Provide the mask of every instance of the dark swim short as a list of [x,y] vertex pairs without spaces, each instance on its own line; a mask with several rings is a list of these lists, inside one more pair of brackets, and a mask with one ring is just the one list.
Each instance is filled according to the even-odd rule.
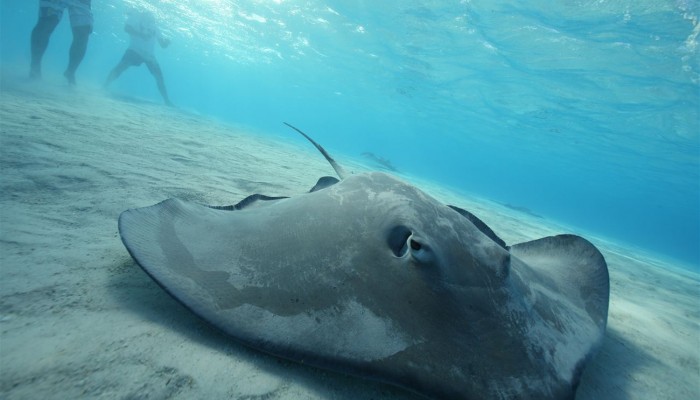
[[150,60],[145,58],[136,52],[130,49],[127,49],[122,58],[121,62],[127,65],[134,66],[139,66],[145,62],[146,65],[152,73],[160,73],[160,68],[158,64],[155,60]]

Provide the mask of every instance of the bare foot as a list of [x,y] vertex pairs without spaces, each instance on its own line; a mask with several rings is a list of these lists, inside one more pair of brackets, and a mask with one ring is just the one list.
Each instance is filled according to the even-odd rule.
[[67,80],[69,84],[69,85],[74,86],[76,85],[75,77],[74,73],[68,72],[70,71],[65,71],[64,74],[64,76]]
[[40,67],[36,66],[32,66],[30,70],[29,76],[30,80],[40,80],[41,78],[41,71]]

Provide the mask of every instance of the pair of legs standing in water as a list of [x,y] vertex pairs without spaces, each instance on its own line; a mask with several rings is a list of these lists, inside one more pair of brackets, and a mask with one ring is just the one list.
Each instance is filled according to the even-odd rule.
[[73,36],[73,40],[69,52],[69,63],[64,75],[71,85],[75,85],[75,72],[83,59],[86,52],[89,37],[93,29],[93,16],[91,10],[91,0],[41,0],[40,4],[38,21],[31,34],[31,57],[30,78],[37,79],[41,77],[41,63],[51,35],[60,21],[64,10],[68,7]]

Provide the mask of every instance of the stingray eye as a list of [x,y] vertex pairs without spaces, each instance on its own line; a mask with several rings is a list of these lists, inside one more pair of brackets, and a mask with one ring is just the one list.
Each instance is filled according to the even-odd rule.
[[395,256],[401,258],[405,257],[410,253],[411,257],[419,263],[423,264],[432,262],[434,258],[431,249],[418,238],[414,234],[408,227],[401,225],[393,228],[388,232],[387,243]]
[[421,263],[430,263],[433,259],[433,254],[428,247],[418,241],[411,236],[408,239],[408,244],[410,248],[412,257],[417,261]]

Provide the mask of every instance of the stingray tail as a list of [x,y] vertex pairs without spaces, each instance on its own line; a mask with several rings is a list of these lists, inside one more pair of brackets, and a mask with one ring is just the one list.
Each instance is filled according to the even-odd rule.
[[286,122],[284,124],[293,129],[302,135],[314,145],[318,149],[333,168],[340,179],[344,179],[347,175],[344,170],[328,153],[323,147],[311,138],[301,130]]

